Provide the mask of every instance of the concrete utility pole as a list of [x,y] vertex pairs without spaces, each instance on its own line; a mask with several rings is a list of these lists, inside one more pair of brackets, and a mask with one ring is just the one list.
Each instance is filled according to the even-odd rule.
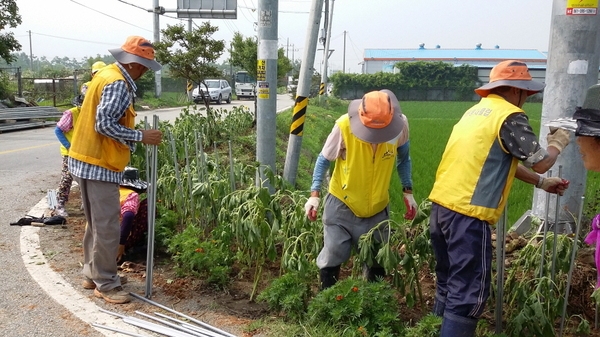
[[[159,0],[153,0],[154,16],[153,22],[154,26],[153,32],[154,34],[154,42],[156,43],[160,41],[160,28],[159,19],[160,15],[164,13],[164,9],[159,6]],[[155,97],[160,97],[162,92],[161,79],[161,70],[155,72]],[[161,14],[161,9],[163,11]]]
[[[190,101],[192,101],[192,98],[194,83],[191,82],[193,81],[187,80],[186,83],[186,89],[189,102]],[[188,32],[191,33],[192,33],[193,29],[192,24],[193,26],[193,22],[192,18],[189,18],[188,21]],[[197,93],[200,94],[200,92]]]
[[[576,8],[577,1],[554,0],[546,76],[546,84],[543,103],[540,134],[540,144],[544,147],[548,146],[545,136],[549,130],[544,124],[552,120],[563,117],[572,117],[576,107],[582,105],[588,87],[598,83],[600,46],[600,17],[597,13],[597,8]],[[561,153],[553,168],[553,176],[557,175],[559,166],[562,166],[562,176],[570,181],[569,189],[560,199],[560,212],[558,223],[570,223],[574,222],[572,214],[577,214],[581,202],[581,198],[585,193],[586,172],[579,154],[578,147],[573,136],[570,145]],[[532,213],[539,218],[544,218],[546,197],[547,193],[540,189],[535,189],[532,208]],[[555,202],[551,200],[548,223],[555,223],[554,215],[556,211]]]
[[32,47],[31,30],[28,31],[29,35],[29,40],[30,58],[30,67],[33,72],[33,62]]
[[344,31],[343,34],[344,34],[343,47],[343,58],[342,73],[345,73],[345,69],[346,55],[346,37],[347,31]]
[[300,70],[295,103],[293,111],[292,122],[290,129],[290,134],[286,156],[283,178],[291,184],[295,185],[302,141],[303,130],[312,76],[314,69],[313,67],[314,63],[321,17],[321,12],[323,8],[323,0],[313,0],[311,10],[309,16],[308,28],[306,37],[303,57]]
[[259,174],[257,174],[257,185],[268,186],[271,192],[274,192],[273,188],[269,183],[265,175],[265,169],[269,168],[275,174],[276,146],[276,116],[277,82],[278,40],[278,0],[258,0],[258,40],[257,63],[257,106],[256,110],[257,116],[257,159],[261,166]]
[[319,96],[327,96],[327,83],[328,75],[327,77],[328,67],[329,49],[331,37],[332,24],[334,3],[335,0],[331,0],[331,7],[329,11],[329,16],[328,25],[326,28],[326,33],[323,57],[323,64],[320,89]]

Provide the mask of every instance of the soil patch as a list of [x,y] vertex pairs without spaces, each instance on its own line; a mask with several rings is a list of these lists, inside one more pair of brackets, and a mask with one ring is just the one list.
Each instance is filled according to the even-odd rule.
[[[155,254],[154,262],[155,266],[152,273],[153,283],[151,300],[218,328],[239,336],[250,337],[260,331],[246,332],[244,328],[254,320],[266,314],[266,304],[248,301],[253,283],[234,279],[227,291],[205,286],[199,278],[178,276],[168,255]],[[81,273],[83,257],[82,243],[86,220],[80,206],[81,200],[78,188],[73,188],[70,194],[70,199],[66,206],[69,215],[67,224],[63,226],[47,226],[39,229],[40,247],[52,269],[58,273],[75,288],[95,301],[97,305],[107,310],[127,315],[134,316],[134,311],[139,310],[146,313],[159,312],[163,311],[156,307],[135,299],[130,303],[123,305],[112,305],[94,297],[92,291],[83,289],[81,285],[83,278]],[[126,261],[119,266],[120,274],[127,276],[128,283],[124,285],[125,290],[144,296],[146,287],[146,253],[145,248],[126,255]]]

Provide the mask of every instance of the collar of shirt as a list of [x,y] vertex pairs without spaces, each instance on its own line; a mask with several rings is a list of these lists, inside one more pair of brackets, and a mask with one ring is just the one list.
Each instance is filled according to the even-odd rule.
[[119,67],[119,68],[127,83],[129,88],[131,88],[131,92],[132,90],[134,97],[137,90],[137,87],[134,81],[129,74],[121,64],[117,62],[114,63]]

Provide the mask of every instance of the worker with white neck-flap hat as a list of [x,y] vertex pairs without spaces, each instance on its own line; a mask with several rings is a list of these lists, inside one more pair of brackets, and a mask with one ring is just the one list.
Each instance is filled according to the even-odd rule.
[[[362,99],[352,101],[348,108],[348,112],[337,120],[316,161],[311,188],[311,195],[305,206],[306,215],[312,220],[316,220],[320,199],[321,184],[331,161],[336,163],[328,187],[328,193],[325,199],[322,219],[324,227],[324,246],[316,260],[320,271],[321,290],[336,284],[339,277],[341,264],[349,259],[353,248],[357,248],[359,237],[368,232],[381,222],[389,219],[389,187],[395,166],[401,180],[406,208],[405,218],[410,220],[414,218],[417,210],[417,205],[412,193],[412,184],[411,161],[409,153],[409,132],[407,119],[402,113],[396,96],[389,90],[367,92]],[[365,277],[371,282],[386,275],[384,268],[376,264],[372,266],[364,266]],[[376,241],[388,240],[383,230],[376,233]]]

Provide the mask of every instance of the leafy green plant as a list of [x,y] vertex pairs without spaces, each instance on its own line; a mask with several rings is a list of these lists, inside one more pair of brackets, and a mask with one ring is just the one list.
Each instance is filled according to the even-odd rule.
[[222,244],[220,240],[215,240],[204,237],[202,229],[190,223],[182,232],[175,235],[169,242],[168,252],[172,254],[172,259],[176,264],[178,272],[185,275],[190,274],[198,275],[206,279],[207,283],[223,288],[228,284],[230,279],[231,267],[233,260],[227,245]]
[[406,328],[404,333],[404,337],[438,337],[440,330],[442,321],[442,317],[437,316],[430,314],[425,316],[419,320],[415,326]]
[[287,318],[296,320],[301,318],[306,312],[309,300],[312,296],[310,281],[304,274],[291,272],[283,275],[275,280],[263,291],[258,295],[257,300],[266,302],[271,310],[285,313]]
[[338,282],[333,286],[318,293],[309,304],[307,316],[308,323],[312,325],[324,324],[335,327],[346,336],[392,336],[402,330],[398,314],[398,305],[394,289],[386,282],[369,282],[359,279],[348,278]]

